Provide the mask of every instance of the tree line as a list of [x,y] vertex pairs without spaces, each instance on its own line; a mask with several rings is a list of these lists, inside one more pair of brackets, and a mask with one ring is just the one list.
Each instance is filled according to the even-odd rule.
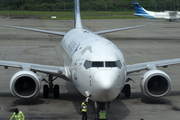
[[[73,11],[74,9],[74,0],[0,0],[0,10],[9,10],[28,11]],[[86,11],[134,11],[133,2],[132,0],[80,0],[80,2],[81,10]],[[156,11],[173,10],[179,10],[180,0],[138,0],[138,1],[145,9],[150,10]]]

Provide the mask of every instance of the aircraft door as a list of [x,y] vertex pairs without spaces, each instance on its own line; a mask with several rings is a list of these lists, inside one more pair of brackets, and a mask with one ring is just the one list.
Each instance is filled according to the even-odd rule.
[[81,71],[83,70],[81,70],[83,63],[84,60],[82,59],[80,59],[76,61],[75,64],[74,73],[74,77],[75,81],[79,81],[77,80],[81,79]]

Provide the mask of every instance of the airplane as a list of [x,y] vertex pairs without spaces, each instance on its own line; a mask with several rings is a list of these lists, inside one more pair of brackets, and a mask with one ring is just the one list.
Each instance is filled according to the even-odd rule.
[[157,12],[150,11],[146,10],[142,7],[141,6],[138,2],[133,2],[133,3],[136,13],[133,14],[136,16],[137,16],[153,19],[165,19],[167,21],[171,21],[169,22],[180,19],[180,12],[174,11]]
[[[128,75],[132,73],[147,70],[141,77],[141,82],[140,86],[143,94],[150,97],[162,97],[169,94],[171,90],[172,83],[170,77],[166,73],[161,70],[156,69],[159,67],[165,68],[171,65],[180,64],[180,58],[148,62],[126,65],[125,59],[123,54],[117,46],[107,39],[98,35],[102,34],[137,28],[145,26],[146,25],[141,25],[137,26],[122,28],[92,32],[83,28],[81,18],[80,9],[80,5],[79,0],[74,0],[75,8],[74,28],[67,32],[68,33],[44,30],[22,27],[6,25],[3,26],[9,27],[33,31],[62,36],[64,36],[61,42],[60,46],[64,61],[64,66],[54,66],[20,62],[0,60],[0,66],[4,66],[5,70],[10,67],[23,69],[13,75],[10,81],[10,91],[12,95],[22,98],[27,98],[25,99],[36,97],[39,93],[42,80],[47,83],[43,87],[43,97],[48,98],[49,94],[53,94],[55,98],[59,98],[59,85],[54,85],[53,81],[60,78],[73,84],[84,97],[89,97],[90,100],[94,102],[95,108],[102,110],[110,107],[110,103],[120,94],[123,93],[126,97],[130,97],[131,93],[131,86],[127,83],[132,80]],[[40,78],[36,73],[38,72],[43,73],[48,75],[48,79]]]

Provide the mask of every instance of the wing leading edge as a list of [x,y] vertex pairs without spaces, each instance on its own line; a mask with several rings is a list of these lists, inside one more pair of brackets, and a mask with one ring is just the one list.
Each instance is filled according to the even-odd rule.
[[138,72],[143,70],[147,70],[156,69],[156,67],[164,67],[165,68],[171,65],[180,64],[180,58],[175,59],[163,60],[159,61],[147,62],[134,64],[130,65],[127,65],[127,73],[129,74],[134,72]]
[[67,69],[64,67],[58,67],[54,66],[42,65],[38,64],[26,63],[20,62],[6,61],[0,60],[0,66],[4,66],[6,68],[10,67],[17,68],[25,70],[29,70],[28,71],[30,70],[35,72],[39,72],[47,74],[52,75],[63,78],[64,79],[68,81],[69,81],[69,77],[68,79],[67,75],[68,77],[67,73]]

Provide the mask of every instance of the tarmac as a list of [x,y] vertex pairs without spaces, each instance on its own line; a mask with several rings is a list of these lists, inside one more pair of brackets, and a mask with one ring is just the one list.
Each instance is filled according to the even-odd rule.
[[[124,55],[127,64],[169,59],[180,58],[180,25],[179,21],[175,22],[167,22],[163,20],[135,19],[119,19],[111,20],[82,20],[83,27],[92,31],[97,31],[141,25],[146,25],[145,27],[111,33],[102,35],[104,37],[115,43]],[[62,37],[53,35],[34,32],[4,27],[2,25],[10,25],[40,29],[56,31],[66,32],[73,28],[73,20],[51,20],[29,19],[8,19],[4,16],[0,16],[0,59],[3,60],[23,62],[51,65],[63,66],[63,62],[62,55],[60,51],[60,44]],[[81,118],[80,105],[84,98],[73,85],[59,78],[54,83],[60,85],[60,99],[54,99],[52,94],[47,100],[42,97],[42,86],[41,88],[41,92],[37,97],[30,99],[22,99],[14,97],[10,92],[9,87],[10,79],[19,69],[12,68],[4,69],[4,67],[0,67],[0,120],[6,120],[10,118],[15,108],[19,108],[24,114],[27,120],[80,120]],[[121,95],[111,102],[111,108],[107,110],[108,116],[108,120],[141,120],[139,119],[148,120],[178,120],[180,116],[180,65],[174,65],[167,68],[158,68],[168,74],[172,80],[172,92],[167,96],[160,98],[151,98],[143,95],[140,88],[141,75],[143,75],[145,71],[138,73],[131,74],[130,76],[136,83],[130,82],[131,86],[132,96],[128,99]],[[94,120],[96,114],[93,103],[91,101],[88,106],[88,120]],[[42,76],[47,77],[46,75],[37,73]],[[43,81],[41,85],[45,84]]]

